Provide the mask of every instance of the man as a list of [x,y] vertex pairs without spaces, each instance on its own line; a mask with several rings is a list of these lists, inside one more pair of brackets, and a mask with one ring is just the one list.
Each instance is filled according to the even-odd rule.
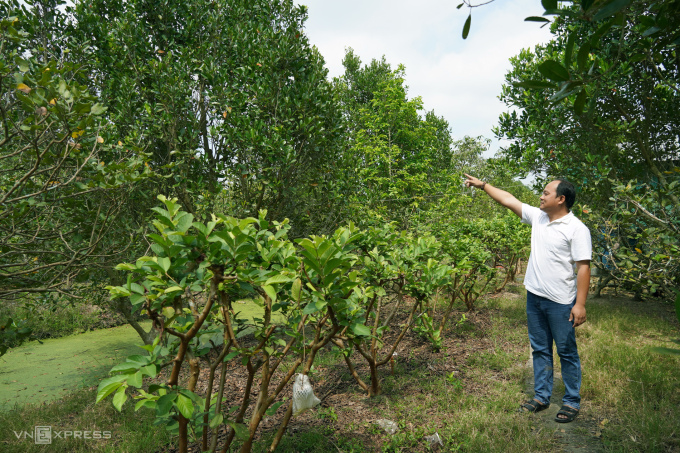
[[563,404],[555,419],[558,423],[567,423],[575,420],[580,408],[581,367],[575,337],[575,328],[586,321],[585,304],[590,281],[590,263],[592,252],[590,230],[570,212],[575,200],[575,188],[569,181],[558,179],[547,184],[540,198],[540,207],[536,208],[522,203],[511,194],[465,173],[467,187],[475,187],[484,191],[494,200],[520,217],[523,222],[532,226],[531,251],[524,281],[527,292],[527,314],[529,339],[533,350],[534,398],[522,404],[521,409],[530,412],[538,412],[549,408],[553,385],[553,367],[552,344],[554,340],[561,363],[563,380],[566,389]]

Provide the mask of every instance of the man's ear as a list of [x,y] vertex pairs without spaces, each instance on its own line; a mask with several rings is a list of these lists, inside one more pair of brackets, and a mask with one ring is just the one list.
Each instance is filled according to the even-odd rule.
[[564,204],[566,201],[566,196],[564,195],[562,195],[558,197],[558,203],[560,204]]

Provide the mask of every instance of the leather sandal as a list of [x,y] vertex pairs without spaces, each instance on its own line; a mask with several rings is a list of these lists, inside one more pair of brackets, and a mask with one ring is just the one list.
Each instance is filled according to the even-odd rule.
[[[558,423],[568,423],[573,421],[577,416],[580,410],[564,405],[563,405],[558,412],[554,420]],[[565,417],[560,417],[561,414]]]
[[546,409],[550,406],[550,403],[544,404],[534,399],[524,402],[521,406],[519,410],[525,412],[536,413]]

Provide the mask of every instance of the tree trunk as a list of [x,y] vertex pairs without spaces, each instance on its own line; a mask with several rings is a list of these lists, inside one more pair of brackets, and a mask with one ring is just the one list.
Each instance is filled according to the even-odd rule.
[[159,332],[152,326],[148,332],[142,327],[132,314],[128,301],[124,298],[119,298],[112,301],[112,305],[115,310],[121,314],[122,314],[126,321],[138,334],[146,346],[147,345],[151,345],[155,339]]

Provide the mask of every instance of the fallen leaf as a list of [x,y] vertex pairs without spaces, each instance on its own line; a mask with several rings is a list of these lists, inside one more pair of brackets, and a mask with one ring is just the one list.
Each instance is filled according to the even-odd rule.
[[605,418],[606,419],[604,419],[599,423],[603,426],[605,426],[609,421],[609,420]]

